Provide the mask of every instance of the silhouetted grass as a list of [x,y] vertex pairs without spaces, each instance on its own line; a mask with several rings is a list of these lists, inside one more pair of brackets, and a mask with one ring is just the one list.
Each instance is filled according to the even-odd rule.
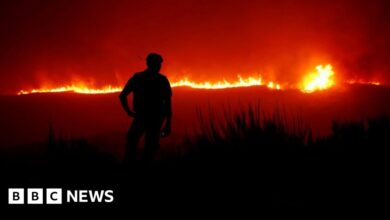
[[16,168],[4,174],[6,181],[2,183],[8,187],[12,183],[43,184],[73,187],[74,182],[79,189],[81,184],[95,184],[101,188],[105,183],[109,187],[116,187],[117,197],[125,209],[133,202],[137,202],[143,199],[149,203],[152,199],[158,205],[165,203],[167,197],[184,204],[196,201],[211,205],[216,202],[227,207],[235,207],[241,203],[258,207],[324,207],[365,206],[376,202],[374,195],[380,195],[387,186],[383,178],[387,172],[386,166],[390,143],[390,121],[388,117],[369,118],[354,122],[333,122],[331,135],[323,137],[313,137],[311,130],[299,114],[289,117],[283,109],[278,109],[272,114],[266,114],[261,111],[260,104],[255,104],[234,112],[228,108],[221,115],[217,115],[210,106],[207,115],[198,109],[199,127],[195,135],[187,139],[180,149],[189,149],[182,153],[168,156],[151,164],[135,163],[133,167],[120,166],[119,160],[91,145],[84,138],[67,138],[57,137],[51,126],[47,144],[46,164],[31,165],[27,162],[21,163],[18,172],[13,172]]
[[297,116],[289,120],[286,113],[280,109],[275,111],[273,115],[267,115],[261,112],[259,105],[253,105],[234,113],[225,110],[222,122],[218,120],[211,107],[206,117],[203,112],[198,112],[200,123],[197,135],[185,143],[193,150],[187,155],[191,160],[196,162],[203,172],[220,173],[226,172],[224,177],[219,176],[223,183],[230,181],[232,176],[241,181],[245,181],[244,185],[238,184],[241,188],[236,190],[256,195],[267,192],[273,201],[273,206],[298,206],[313,207],[355,206],[368,205],[367,201],[378,202],[375,195],[381,193],[384,188],[383,173],[387,172],[387,158],[389,154],[390,140],[390,121],[388,117],[382,116],[375,118],[368,118],[353,122],[332,122],[332,134],[327,136],[314,138],[311,131],[305,124],[301,117]]
[[287,115],[282,109],[277,109],[273,115],[267,115],[261,111],[259,104],[251,105],[233,114],[228,108],[223,113],[222,120],[217,118],[211,107],[206,117],[203,112],[198,111],[199,124],[199,128],[194,138],[188,138],[186,143],[192,151],[191,154],[195,154],[208,157],[245,156],[254,157],[272,153],[303,152],[307,147],[307,143],[311,143],[311,131],[305,124],[301,117],[295,115],[292,119],[288,119]]
[[382,152],[387,151],[387,146],[389,146],[390,124],[388,117],[382,116],[375,118],[369,118],[354,122],[338,122],[334,121],[332,124],[332,133],[324,137],[313,137],[311,129],[307,126],[302,118],[297,115],[288,120],[286,111],[278,109],[271,115],[267,115],[262,112],[259,105],[251,105],[232,114],[229,109],[224,111],[222,120],[218,120],[211,107],[206,117],[203,112],[198,110],[199,128],[194,138],[187,138],[186,144],[197,154],[209,154],[213,156],[231,154],[231,156],[244,153],[250,156],[262,154],[297,153],[308,153],[313,152],[320,153],[347,153]]

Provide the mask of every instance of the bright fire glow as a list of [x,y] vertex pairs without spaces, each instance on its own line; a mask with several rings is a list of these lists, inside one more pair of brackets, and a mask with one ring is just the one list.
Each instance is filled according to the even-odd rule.
[[332,66],[329,64],[325,66],[319,64],[316,68],[316,72],[313,72],[304,77],[301,90],[304,92],[309,93],[320,90],[324,90],[329,88],[335,85],[334,76],[334,72]]
[[267,87],[271,89],[275,89],[280,90],[281,89],[280,85],[275,83],[271,81],[271,83],[270,81],[267,85]]
[[[227,81],[227,80],[211,82],[212,81],[200,82],[196,82],[192,81],[187,78],[177,81],[171,83],[171,87],[188,87],[198,89],[217,89],[236,88],[241,87],[262,86],[267,85],[268,88],[273,89],[280,90],[281,88],[280,84],[270,81],[265,83],[261,77],[250,77],[244,78],[239,75],[237,81]],[[91,88],[82,84],[73,84],[69,86],[57,87],[55,88],[45,87],[38,89],[28,90],[30,91],[23,90],[19,91],[18,95],[37,93],[47,93],[70,92],[86,94],[100,94],[120,92],[122,89],[122,87],[116,86],[109,86],[102,88]]]
[[[233,81],[224,80],[218,81],[214,81],[196,82],[186,78],[176,81],[171,82],[171,87],[188,87],[196,89],[220,89],[244,87],[259,86],[264,86],[272,90],[293,89],[298,89],[305,93],[311,93],[317,91],[328,89],[335,85],[334,75],[335,75],[332,67],[329,63],[328,65],[320,65],[316,66],[315,71],[310,73],[304,77],[298,87],[292,86],[288,84],[283,84],[283,87],[278,83],[274,81],[265,81],[261,76],[253,77],[247,77],[245,78],[238,75],[237,80]],[[18,95],[37,93],[47,93],[70,92],[86,94],[100,94],[120,92],[123,88],[120,86],[115,86],[109,85],[105,87],[98,88],[89,86],[81,82],[67,86],[55,87],[46,86],[39,89],[27,90],[23,90],[19,91]],[[361,84],[380,85],[382,84],[378,81],[347,80],[346,83],[351,84]]]
[[19,91],[18,95],[30,94],[37,93],[51,93],[70,92],[86,94],[98,94],[113,93],[121,91],[122,88],[109,86],[102,88],[98,89],[94,88],[90,88],[86,86],[82,85],[69,85],[71,86],[66,86],[54,88],[47,88],[35,89],[28,91],[23,90]]
[[347,83],[350,84],[358,84],[373,85],[378,86],[382,84],[378,81],[373,81],[357,80],[348,80]]
[[[245,87],[258,86],[262,86],[266,84],[266,82],[263,81],[261,77],[252,77],[244,78],[240,76],[238,76],[238,80],[231,82],[233,81],[222,80],[224,81],[210,82],[208,81],[204,82],[195,82],[191,81],[186,78],[182,80],[175,82],[171,83],[172,88],[173,87],[183,87],[181,86],[189,87],[197,89],[221,89],[232,88]],[[275,87],[271,87],[267,86],[271,89],[281,89],[280,85],[271,81],[267,83],[273,85],[275,84]]]

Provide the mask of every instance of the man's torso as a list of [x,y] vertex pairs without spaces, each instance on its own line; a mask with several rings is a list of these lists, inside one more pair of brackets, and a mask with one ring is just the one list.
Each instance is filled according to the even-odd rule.
[[156,115],[164,114],[166,99],[171,97],[171,90],[169,82],[165,76],[159,73],[155,73],[144,71],[145,72],[136,73],[133,77],[133,107],[136,113],[142,115]]

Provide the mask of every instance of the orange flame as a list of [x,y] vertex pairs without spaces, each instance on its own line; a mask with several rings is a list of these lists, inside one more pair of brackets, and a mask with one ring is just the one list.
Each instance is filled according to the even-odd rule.
[[71,86],[66,86],[54,88],[48,88],[34,89],[29,91],[21,90],[18,93],[18,95],[32,94],[35,93],[54,93],[67,92],[71,92],[85,94],[98,94],[113,93],[118,92],[122,90],[122,88],[118,87],[114,87],[110,85],[100,89],[90,88],[86,86],[82,85],[69,85]]
[[[177,81],[171,83],[171,87],[188,87],[198,89],[217,89],[236,88],[241,87],[262,86],[267,85],[268,88],[272,89],[281,90],[281,85],[272,81],[266,82],[265,83],[261,77],[250,77],[244,78],[239,75],[237,81],[227,81],[227,80],[212,82],[208,81],[204,82],[196,82],[192,81],[187,78]],[[102,88],[91,88],[82,84],[73,84],[69,86],[57,87],[55,88],[45,87],[38,89],[28,90],[30,91],[23,90],[19,91],[18,95],[38,93],[47,93],[66,92],[70,92],[86,94],[100,94],[120,92],[122,89],[122,87],[109,85],[109,86]]]
[[[176,82],[171,83],[172,87],[180,87],[184,86],[197,89],[222,89],[231,88],[246,87],[257,86],[261,86],[265,85],[265,83],[261,77],[250,77],[244,78],[239,75],[238,76],[238,80],[231,82],[226,80],[214,82],[207,81],[205,82],[195,82],[191,81],[186,78]],[[268,86],[268,88],[272,89],[281,89],[280,85],[271,81],[267,83],[276,84],[275,88],[273,86],[272,88]]]
[[350,84],[360,84],[371,85],[378,86],[382,84],[378,81],[367,81],[363,80],[359,79],[361,80],[348,80],[347,83]]
[[[229,80],[198,82],[192,81],[187,78],[182,79],[178,81],[171,82],[171,87],[188,87],[196,89],[220,89],[244,87],[259,86],[265,86],[270,89],[275,90],[280,90],[289,88],[298,89],[305,93],[311,93],[317,91],[328,89],[335,85],[334,74],[333,68],[330,64],[324,65],[326,66],[320,65],[316,66],[315,71],[310,73],[304,77],[298,87],[290,86],[288,84],[284,84],[282,89],[281,84],[271,81],[264,81],[261,76],[255,77],[249,77],[245,78],[238,75],[236,81],[227,81]],[[123,88],[120,86],[115,86],[109,85],[102,88],[96,88],[88,86],[83,83],[76,83],[68,86],[56,87],[43,87],[39,89],[27,90],[19,90],[18,95],[37,93],[45,93],[68,92],[87,94],[102,94],[120,92]],[[350,80],[346,83],[353,84],[359,84],[382,85],[379,81]]]
[[302,91],[308,93],[309,93],[320,90],[324,90],[329,88],[335,85],[335,82],[333,78],[334,76],[334,72],[332,66],[329,64],[325,66],[319,64],[316,68],[316,72],[313,72],[304,77],[302,84],[301,92]]
[[281,89],[280,85],[275,83],[271,81],[267,84],[267,86],[268,88],[273,89],[280,90]]

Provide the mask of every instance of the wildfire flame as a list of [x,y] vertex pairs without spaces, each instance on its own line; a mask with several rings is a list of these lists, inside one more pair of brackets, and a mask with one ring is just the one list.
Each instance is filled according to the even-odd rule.
[[[231,82],[226,80],[214,82],[209,82],[209,81],[198,83],[200,82],[193,82],[189,80],[186,78],[182,80],[175,82],[171,83],[172,87],[180,87],[184,86],[193,88],[198,89],[219,89],[232,88],[245,87],[258,86],[262,86],[266,84],[261,77],[250,77],[244,78],[240,76],[238,76],[238,80]],[[267,88],[280,90],[281,89],[280,85],[269,80],[268,84],[276,85],[271,87],[269,86]]]
[[378,81],[367,81],[363,80],[359,79],[361,80],[348,80],[347,83],[350,84],[360,84],[371,85],[378,86],[382,84]]
[[[283,84],[283,89],[280,83],[272,81],[265,81],[261,76],[255,77],[247,77],[245,78],[238,75],[237,80],[233,81],[224,80],[218,81],[195,82],[187,78],[171,82],[171,87],[188,87],[196,89],[220,89],[244,87],[257,86],[265,86],[270,89],[275,90],[279,90],[291,88],[294,89],[298,89],[305,93],[310,93],[323,90],[328,89],[335,85],[334,74],[333,67],[329,64],[325,65],[320,65],[316,66],[315,71],[305,75],[298,87]],[[47,93],[70,92],[86,94],[102,94],[120,92],[123,88],[120,86],[114,86],[110,85],[100,88],[91,87],[83,83],[76,83],[68,86],[56,87],[43,87],[39,89],[28,90],[19,90],[18,95],[37,93]],[[382,85],[379,81],[350,80],[345,83],[352,84],[359,84]]]
[[98,94],[113,93],[118,92],[122,90],[122,88],[118,87],[109,86],[102,88],[98,89],[90,88],[86,86],[82,85],[69,85],[71,86],[66,86],[54,88],[48,88],[34,89],[29,91],[21,90],[18,93],[18,95],[32,94],[35,93],[54,93],[67,92],[71,92],[85,94]]
[[[281,85],[277,83],[272,81],[266,82],[260,77],[250,77],[244,78],[239,75],[237,81],[229,81],[225,80],[213,82],[209,81],[203,82],[196,82],[192,81],[187,78],[177,81],[171,83],[171,87],[188,87],[198,89],[215,89],[236,88],[241,87],[262,86],[267,85],[268,88],[277,90],[281,90]],[[46,88],[34,89],[29,91],[23,90],[19,91],[18,95],[38,93],[47,93],[70,92],[86,94],[100,94],[120,92],[124,88],[117,86],[109,86],[102,88],[91,88],[82,84],[71,84],[73,85],[54,88]]]
[[309,93],[320,90],[324,90],[329,88],[333,86],[335,83],[334,78],[333,80],[334,72],[332,66],[329,64],[325,66],[321,65],[316,66],[316,72],[313,72],[304,77],[302,85],[303,85],[301,90],[304,92]]

